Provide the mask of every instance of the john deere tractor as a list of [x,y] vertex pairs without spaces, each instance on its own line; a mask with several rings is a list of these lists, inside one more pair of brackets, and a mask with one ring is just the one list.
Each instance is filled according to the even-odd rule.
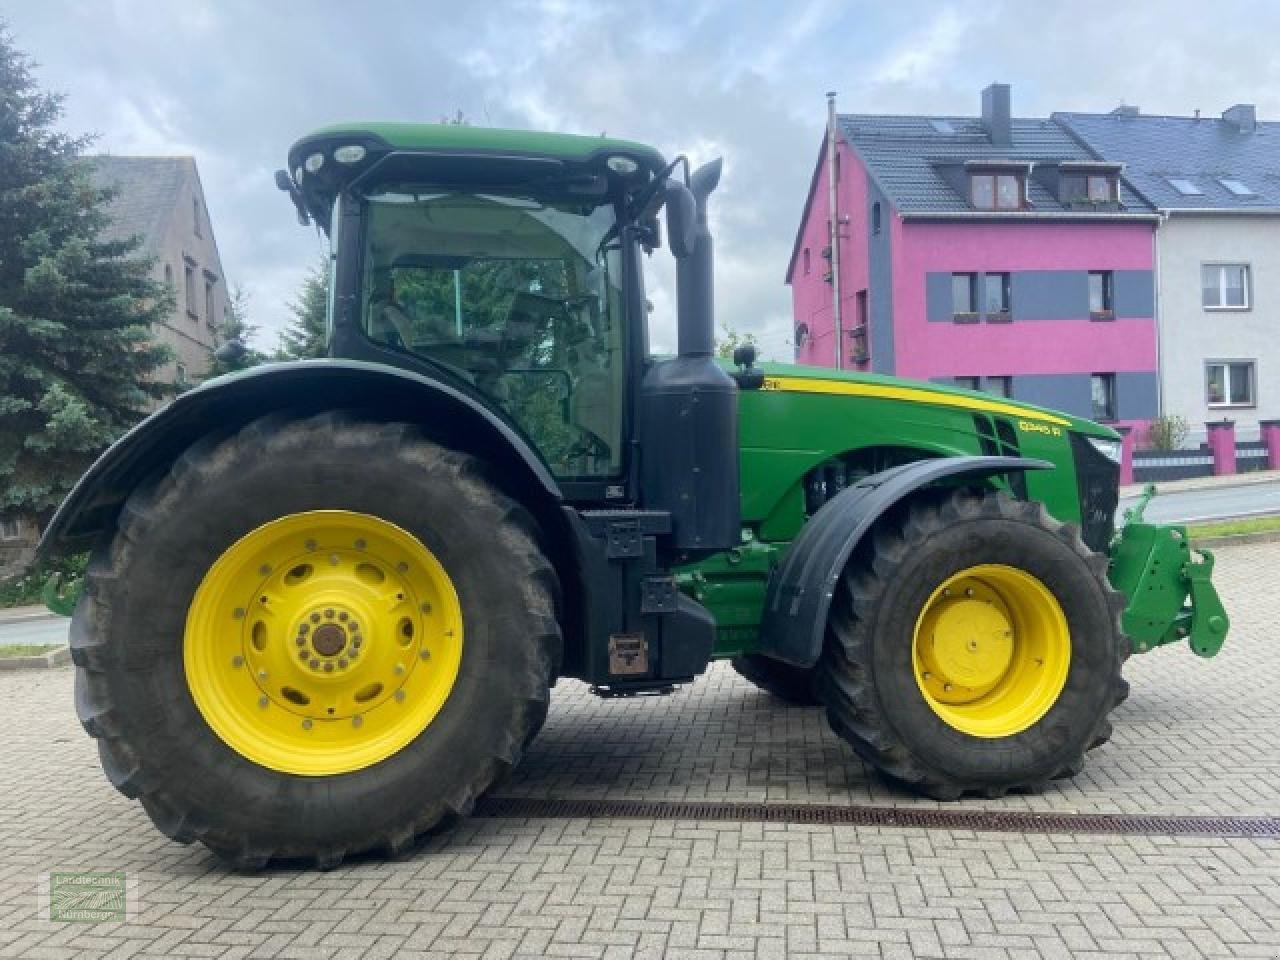
[[[42,541],[43,552],[93,551],[72,626],[77,710],[111,781],[176,841],[198,840],[243,869],[291,858],[325,868],[364,850],[394,855],[472,806],[521,760],[545,720],[552,685],[576,677],[604,697],[670,693],[722,658],[762,689],[794,704],[821,704],[836,732],[887,778],[937,799],[1032,790],[1080,770],[1085,752],[1107,740],[1129,653],[1182,639],[1206,657],[1222,645],[1228,622],[1210,581],[1212,557],[1189,547],[1183,529],[1132,522],[1115,536],[1120,441],[1109,427],[979,393],[875,376],[714,357],[712,242],[706,208],[721,173],[718,161],[694,170],[634,141],[438,125],[370,124],[327,127],[297,142],[277,180],[301,218],[328,235],[332,266],[327,359],[267,365],[205,383],[156,413],[102,455],[60,509]],[[664,243],[677,260],[678,354],[659,358],[649,347],[644,260]]]

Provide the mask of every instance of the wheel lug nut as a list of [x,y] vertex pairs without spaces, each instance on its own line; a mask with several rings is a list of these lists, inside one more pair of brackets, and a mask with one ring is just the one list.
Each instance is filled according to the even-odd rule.
[[266,670],[259,670],[257,675],[259,680],[265,681],[268,677],[268,674]]
[[422,613],[427,614],[431,612],[432,608],[430,603],[425,602],[420,605],[420,609]]
[[357,715],[352,718],[352,727],[361,727],[363,720],[361,716]]
[[364,550],[366,547],[366,541],[363,539],[357,539],[354,543],[355,548],[358,550]]
[[348,663],[347,659],[341,658],[338,662],[338,666],[340,669],[344,669],[347,667]]
[[352,643],[353,647],[358,648],[362,645],[363,639],[361,635],[357,634],[352,639]]
[[238,607],[233,610],[233,618],[238,619],[243,619],[246,613],[245,609],[241,607]]
[[306,644],[306,640],[304,636],[298,636],[295,642],[300,648]]
[[264,695],[259,698],[258,703],[259,707],[263,708],[267,707],[269,702],[268,698]]
[[944,691],[947,692],[951,692],[952,688],[952,685],[948,683],[949,684],[944,684]]
[[333,619],[335,615],[335,611],[331,608],[324,610],[324,617],[328,619]]
[[243,656],[237,655],[232,658],[232,666],[238,668],[243,666],[245,662]]
[[272,570],[271,566],[267,564],[260,565],[259,571],[260,575],[265,577],[270,574]]
[[319,623],[321,619],[320,613],[312,613],[309,618],[312,623]]
[[310,730],[313,724],[311,719],[307,718],[302,721],[302,728],[305,730]]
[[309,656],[309,652],[304,649],[299,651],[299,659],[303,661],[307,661]]
[[323,668],[325,672],[332,672],[334,668],[333,662],[329,661],[330,662],[325,662]]
[[394,673],[397,675],[403,675],[405,672],[405,668],[403,664],[397,663],[394,668]]
[[339,621],[345,622],[349,619],[349,615],[346,611],[342,611],[338,613],[338,617]]
[[405,693],[403,689],[395,691],[394,696],[397,702],[403,702],[405,698]]
[[309,663],[309,666],[313,669],[318,669],[320,665],[319,660],[315,658],[312,658]]
[[405,562],[402,561],[397,564],[397,570],[401,573],[405,573],[409,570],[409,565]]
[[299,626],[298,634],[302,635],[306,635],[309,631],[309,625],[306,623],[302,623]]
[[358,648],[354,648],[348,653],[349,658],[353,660],[357,658],[359,654]]
[[308,551],[315,551],[317,548],[317,544],[315,540],[309,539],[305,541],[305,549]]
[[965,596],[970,598],[974,596],[974,592],[972,588],[966,588],[965,592]]
[[358,634],[360,629],[359,625],[356,621],[352,620],[349,624],[349,629],[354,633]]
[[420,657],[423,661],[430,659],[430,654],[428,650],[424,649],[420,651]]

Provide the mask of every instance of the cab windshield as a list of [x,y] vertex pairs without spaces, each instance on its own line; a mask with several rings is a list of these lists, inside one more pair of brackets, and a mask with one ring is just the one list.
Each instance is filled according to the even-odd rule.
[[619,249],[611,231],[615,222],[613,206],[575,200],[559,202],[400,186],[369,196],[362,290],[364,331],[374,341],[446,364],[500,406],[525,430],[555,474],[565,479],[615,476],[620,470],[624,369]]

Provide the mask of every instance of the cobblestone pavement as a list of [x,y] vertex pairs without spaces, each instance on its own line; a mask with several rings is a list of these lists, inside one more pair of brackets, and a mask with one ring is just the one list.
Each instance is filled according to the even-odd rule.
[[[935,829],[592,819],[471,820],[402,861],[349,864],[329,873],[229,874],[201,848],[174,845],[153,829],[138,805],[121,797],[103,780],[93,746],[74,721],[70,669],[0,675],[0,955],[26,957],[132,956],[193,957],[686,957],[1155,958],[1280,957],[1280,841],[1149,836],[1027,835]],[[1182,648],[1131,660],[1132,697],[1117,711],[1115,739],[1092,755],[1084,774],[1037,797],[966,801],[974,809],[1280,816],[1280,637],[1279,544],[1221,550],[1218,580],[1235,625],[1223,655],[1204,663]],[[882,786],[828,731],[820,710],[784,708],[718,666],[699,683],[668,698],[601,702],[576,683],[558,686],[550,720],[519,773],[499,790],[504,796],[728,800],[935,806]],[[72,869],[126,871],[137,908],[128,923],[54,923],[38,902],[40,875]]]

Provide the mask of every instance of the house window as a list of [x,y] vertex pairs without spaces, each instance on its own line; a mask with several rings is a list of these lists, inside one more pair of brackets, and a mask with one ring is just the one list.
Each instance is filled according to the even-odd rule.
[[1097,203],[1115,202],[1117,182],[1111,177],[1103,175],[1088,175],[1087,180],[1087,192],[1089,201]]
[[1203,191],[1191,180],[1183,178],[1167,178],[1167,181],[1173,189],[1183,196],[1198,196],[1203,195]]
[[1023,191],[1022,178],[1015,174],[978,173],[971,175],[971,200],[975,209],[1017,210],[1023,208]]
[[981,377],[975,376],[958,376],[953,378],[953,382],[956,387],[974,391],[981,391]]
[[1210,309],[1249,309],[1249,267],[1245,264],[1203,264],[1202,269],[1202,302],[1204,307]]
[[193,216],[194,232],[197,237],[202,236],[201,223],[201,208],[200,201],[198,196],[193,196]]
[[188,375],[186,365],[182,363],[176,363],[175,380],[175,384],[180,385],[185,385],[188,381]]
[[214,292],[214,283],[206,278],[204,287],[205,297],[205,315],[209,324],[213,325],[215,321]]
[[164,266],[164,281],[167,287],[171,289],[173,288],[173,270],[171,265],[166,263]]
[[873,234],[879,234],[881,231],[881,203],[878,201],[873,203],[871,213],[871,229]]
[[803,248],[803,254],[802,258],[803,262],[803,274],[807,276],[811,271],[811,257],[810,248]]
[[810,343],[810,333],[807,324],[801,323],[795,328],[795,349],[798,351],[805,349]]
[[185,299],[187,312],[192,319],[198,319],[198,305],[196,285],[196,273],[194,265],[189,263],[184,266]]
[[1245,197],[1255,196],[1255,192],[1246,184],[1242,181],[1237,179],[1224,178],[1220,178],[1218,182],[1234,196]]
[[0,540],[16,540],[21,538],[22,534],[21,525],[17,518],[6,516],[0,516]]
[[1114,274],[1110,271],[1092,271],[1088,274],[1089,294],[1089,306],[1091,317],[1098,319],[1111,319],[1114,315]]
[[858,290],[855,296],[855,327],[851,333],[852,341],[852,358],[855,363],[864,364],[869,360],[869,353],[867,332],[868,328],[868,290]]
[[1116,420],[1116,398],[1115,375],[1111,373],[1096,373],[1091,376],[1092,419],[1100,421]]
[[973,318],[977,315],[976,292],[976,285],[977,275],[973,273],[957,273],[952,275],[953,315],[957,317]]
[[1008,319],[1011,307],[1011,286],[1010,273],[988,273],[983,275],[983,311],[990,319]]
[[994,376],[985,378],[985,391],[999,397],[1008,398],[1012,397],[1012,376]]
[[1209,407],[1222,407],[1237,406],[1250,407],[1255,405],[1255,365],[1253,361],[1222,361],[1206,363],[1206,397]]

